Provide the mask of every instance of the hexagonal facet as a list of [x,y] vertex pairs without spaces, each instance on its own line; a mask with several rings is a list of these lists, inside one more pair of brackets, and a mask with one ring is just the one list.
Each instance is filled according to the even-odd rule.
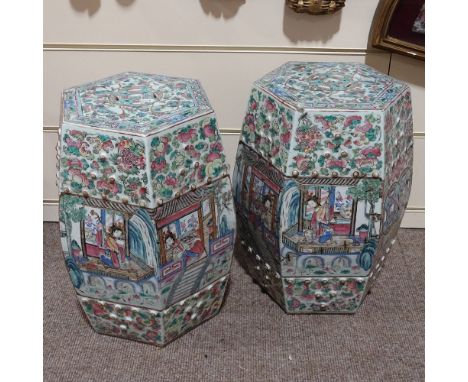
[[217,127],[215,115],[198,81],[189,79],[131,73],[126,73],[67,90],[63,93],[63,103],[59,186],[60,192],[69,192],[81,195],[87,194],[94,198],[145,206],[155,208],[159,199],[163,202],[188,191],[191,187],[200,187],[210,178],[218,178],[226,172],[225,156]]
[[59,150],[60,223],[63,250],[70,277],[91,324],[99,332],[163,345],[217,313],[222,301],[230,267],[235,235],[235,218],[230,181],[226,172],[225,157],[214,114],[198,81],[193,80],[135,73],[126,73],[65,91]]
[[411,186],[413,149],[411,97],[408,86],[365,65],[354,63],[317,63],[289,62],[255,83],[250,96],[234,171],[234,189],[239,235],[243,243],[242,262],[252,275],[288,313],[346,313],[355,311],[375,278],[375,270],[382,266],[382,257],[389,249],[401,222],[408,200]]
[[78,296],[79,301],[93,329],[99,333],[121,337],[160,346],[164,346],[185,333],[218,313],[222,303],[228,279],[224,276],[197,293],[163,311],[157,311],[144,308],[138,308],[124,304],[118,304],[86,297]]

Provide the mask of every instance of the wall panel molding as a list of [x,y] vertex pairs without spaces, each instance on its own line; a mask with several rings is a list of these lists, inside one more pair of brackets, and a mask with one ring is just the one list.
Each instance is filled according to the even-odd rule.
[[372,53],[390,56],[391,53],[381,50],[376,49],[348,48],[332,48],[310,47],[265,46],[246,46],[224,45],[165,45],[125,44],[99,44],[77,43],[47,43],[43,44],[43,51],[88,51],[135,52],[170,52],[193,53],[257,53],[264,54],[268,53],[295,54],[333,55],[356,55],[360,56]]

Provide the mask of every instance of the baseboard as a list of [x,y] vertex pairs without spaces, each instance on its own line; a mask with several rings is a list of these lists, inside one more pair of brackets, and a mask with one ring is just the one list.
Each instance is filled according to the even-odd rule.
[[401,226],[403,228],[425,228],[425,208],[408,208],[403,218]]
[[43,203],[43,221],[46,222],[58,222],[59,218],[58,215],[58,201],[56,200],[44,200]]
[[[425,228],[425,208],[413,208],[409,207],[406,212],[401,225],[404,228]],[[43,222],[58,222],[58,201],[54,200],[45,200],[43,203]]]

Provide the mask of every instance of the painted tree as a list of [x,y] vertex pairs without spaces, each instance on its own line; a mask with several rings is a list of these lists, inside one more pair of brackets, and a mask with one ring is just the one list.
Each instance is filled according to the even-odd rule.
[[85,219],[86,215],[85,209],[82,206],[82,202],[80,197],[74,196],[65,196],[60,199],[60,220],[65,224],[67,235],[68,248],[71,249],[72,248],[71,244],[72,222],[79,222],[84,219]]
[[214,196],[214,201],[216,205],[217,213],[219,219],[226,213],[233,213],[232,204],[232,197],[230,191],[230,189],[226,190],[225,187],[224,182],[218,181],[213,190]]
[[370,229],[369,232],[371,235],[375,235],[375,227],[373,219],[375,212],[375,205],[379,200],[381,196],[381,192],[380,181],[372,179],[364,179],[355,186],[351,187],[347,190],[347,194],[351,195],[355,201],[360,200],[364,200],[369,203],[370,207],[369,212],[366,216],[369,220],[369,225]]

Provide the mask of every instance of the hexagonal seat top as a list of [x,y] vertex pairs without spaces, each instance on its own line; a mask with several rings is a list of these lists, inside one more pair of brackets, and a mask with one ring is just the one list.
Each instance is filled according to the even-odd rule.
[[300,109],[349,109],[354,110],[381,109],[407,86],[390,77],[385,75],[366,65],[358,63],[308,62],[288,62],[265,76],[255,83],[258,87],[271,93],[281,99]]
[[67,122],[107,130],[116,130],[123,133],[136,133],[140,135],[148,135],[155,133],[168,126],[211,112],[212,108],[198,80],[132,72],[125,72],[100,80],[65,90],[63,94],[63,122]]

